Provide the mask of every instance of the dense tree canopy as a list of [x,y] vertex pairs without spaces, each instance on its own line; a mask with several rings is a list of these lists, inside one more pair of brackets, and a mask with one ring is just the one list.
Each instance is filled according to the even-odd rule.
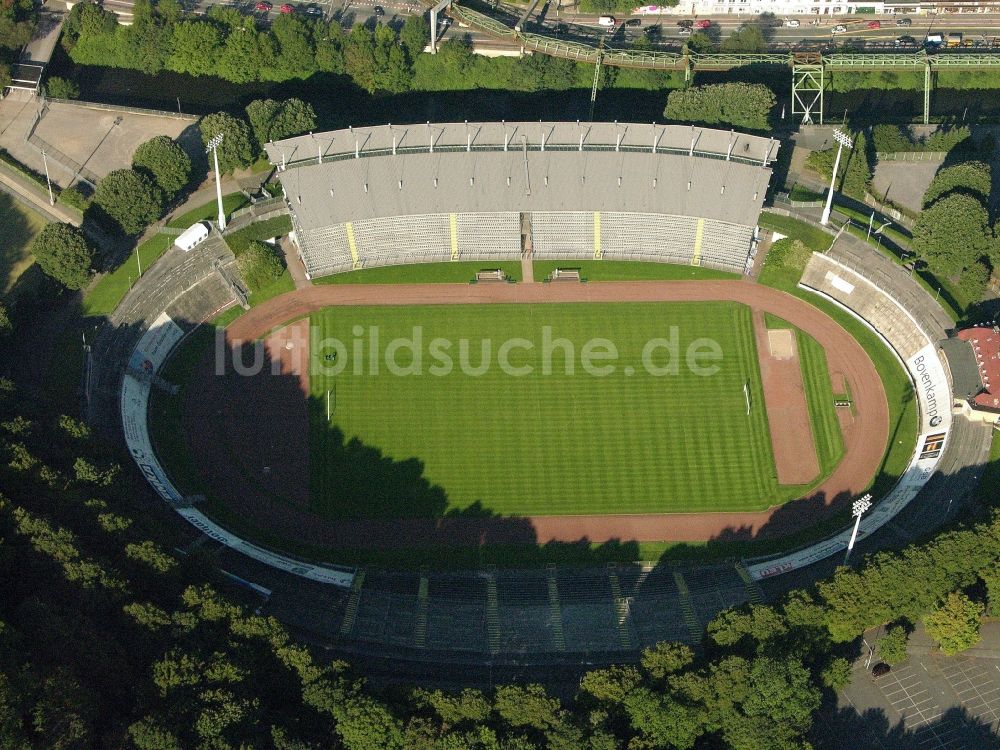
[[247,167],[253,162],[257,152],[248,123],[244,120],[225,113],[214,113],[203,118],[200,124],[202,139],[206,146],[216,135],[223,134],[223,140],[218,149],[219,168],[224,175],[237,169]]
[[[852,133],[852,148],[843,148],[836,183],[836,189],[844,194],[862,201],[869,189],[873,174],[871,165],[868,158],[867,139],[863,132]],[[826,150],[811,152],[807,158],[807,166],[828,182],[831,178],[838,148],[834,147]]]
[[723,125],[752,130],[767,130],[769,115],[776,102],[775,94],[763,84],[725,83],[704,86],[697,86],[684,90],[673,91],[669,94],[664,115],[671,120],[712,125]]
[[252,240],[238,256],[237,263],[241,276],[251,291],[257,291],[280,277],[284,270],[284,266],[280,257],[278,249],[264,242]]
[[98,209],[102,218],[110,219],[121,231],[128,235],[138,235],[150,224],[159,218],[163,209],[164,199],[163,191],[148,176],[133,169],[119,169],[111,172],[99,181],[95,191],[92,205]]
[[279,101],[271,99],[255,100],[246,107],[246,113],[258,143],[262,146],[269,142],[312,131],[316,128],[317,120],[313,106],[296,98]]
[[133,156],[133,168],[148,174],[168,199],[172,199],[186,186],[191,177],[191,160],[178,143],[166,136],[160,135],[139,145]]
[[929,206],[942,197],[957,192],[971,195],[982,202],[988,202],[991,190],[991,169],[988,164],[977,161],[969,161],[946,167],[937,172],[924,194],[923,199],[924,208]]
[[943,197],[922,212],[913,230],[913,246],[919,257],[935,270],[949,276],[958,274],[971,266],[988,251],[990,244],[989,216],[986,207],[974,197],[957,193]]
[[924,619],[927,632],[939,645],[943,654],[951,656],[968,649],[980,641],[980,624],[984,609],[982,602],[974,601],[961,592],[950,592]]
[[40,268],[48,275],[66,287],[74,290],[83,288],[89,279],[90,272],[94,257],[94,252],[81,231],[71,225],[53,223],[46,226],[33,242],[31,250]]

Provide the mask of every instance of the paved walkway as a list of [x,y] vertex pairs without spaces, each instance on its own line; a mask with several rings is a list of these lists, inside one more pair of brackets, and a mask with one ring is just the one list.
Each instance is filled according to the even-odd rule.
[[522,279],[522,283],[534,283],[533,266],[533,261],[530,255],[526,255],[521,258]]
[[287,268],[294,283],[296,289],[303,289],[311,286],[311,283],[306,276],[306,272],[298,253],[297,249],[287,236],[281,239],[280,245],[283,252]]

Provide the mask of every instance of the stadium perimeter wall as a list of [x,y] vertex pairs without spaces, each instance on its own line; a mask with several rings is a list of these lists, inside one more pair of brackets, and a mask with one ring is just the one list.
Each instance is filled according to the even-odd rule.
[[[250,543],[230,533],[191,506],[170,480],[153,449],[148,427],[148,409],[151,387],[151,379],[165,363],[170,353],[184,338],[184,331],[164,312],[153,322],[140,339],[130,358],[129,369],[122,382],[120,403],[123,432],[127,447],[137,465],[154,490],[183,518],[208,537],[253,559],[270,566],[315,581],[348,588],[353,580],[353,573],[347,570],[314,565],[273,553]],[[137,377],[134,373],[146,373],[149,377]]]
[[[926,332],[907,309],[881,288],[844,264],[827,256],[814,253],[802,276],[800,287],[815,293],[851,314],[879,336],[896,355],[912,381],[919,411],[919,431],[916,451],[896,486],[882,498],[875,498],[874,508],[863,516],[857,538],[863,539],[885,525],[921,491],[936,471],[944,451],[952,421],[948,367],[938,355],[935,339]],[[846,549],[852,532],[850,527],[840,533],[821,542],[779,557],[748,564],[747,569],[756,581],[806,567]]]

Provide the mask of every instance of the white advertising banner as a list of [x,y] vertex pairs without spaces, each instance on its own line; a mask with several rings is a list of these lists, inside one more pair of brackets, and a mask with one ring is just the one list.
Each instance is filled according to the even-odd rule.
[[[943,452],[951,422],[951,390],[945,370],[933,341],[924,335],[927,344],[907,360],[901,360],[913,383],[919,411],[920,429],[915,453],[899,481],[890,492],[879,498],[874,498],[875,504],[863,517],[859,528],[858,539],[863,539],[887,523],[919,493],[934,473]],[[754,579],[759,580],[805,567],[846,549],[852,532],[850,526],[837,535],[805,548],[780,557],[747,565],[748,571]],[[821,291],[811,289],[854,315],[870,326],[866,321],[844,305]],[[845,276],[863,281],[860,277],[845,269]],[[900,306],[900,315],[912,319]],[[921,331],[914,320],[913,326]]]
[[183,330],[164,312],[153,323],[141,338],[129,361],[128,371],[123,380],[121,392],[121,412],[124,437],[131,455],[147,480],[160,496],[174,507],[175,511],[205,535],[261,563],[311,580],[348,588],[353,583],[353,574],[347,571],[310,564],[276,554],[250,543],[230,533],[195,509],[185,506],[184,497],[172,484],[154,452],[148,430],[147,415],[152,377],[159,371],[171,351],[184,337]]

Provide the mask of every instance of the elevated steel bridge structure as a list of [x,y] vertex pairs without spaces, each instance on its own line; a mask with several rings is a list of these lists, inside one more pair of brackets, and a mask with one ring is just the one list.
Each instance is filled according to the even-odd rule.
[[928,125],[930,118],[930,103],[935,74],[943,70],[963,69],[968,70],[1000,69],[1000,52],[974,52],[964,49],[942,49],[930,54],[922,49],[910,52],[846,52],[696,53],[684,47],[680,51],[638,50],[612,47],[601,41],[593,45],[585,41],[567,40],[525,30],[530,8],[512,26],[498,18],[452,1],[448,12],[463,24],[498,39],[504,39],[519,45],[523,53],[532,52],[593,64],[629,68],[683,71],[687,82],[696,71],[723,71],[750,65],[780,65],[791,67],[792,116],[802,116],[802,122],[824,124],[824,93],[829,74],[840,72],[864,72],[883,71],[923,73],[923,122]]

